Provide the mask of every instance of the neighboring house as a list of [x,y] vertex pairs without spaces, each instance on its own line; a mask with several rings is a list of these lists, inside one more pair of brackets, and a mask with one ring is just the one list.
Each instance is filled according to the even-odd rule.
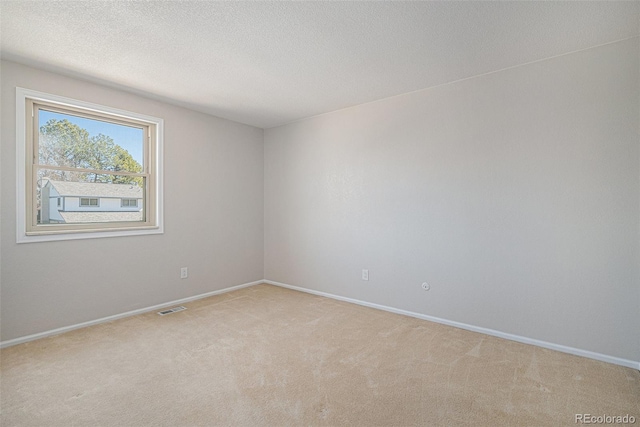
[[55,181],[44,177],[41,198],[40,223],[73,223],[98,222],[143,221],[143,189],[135,184],[120,184]]

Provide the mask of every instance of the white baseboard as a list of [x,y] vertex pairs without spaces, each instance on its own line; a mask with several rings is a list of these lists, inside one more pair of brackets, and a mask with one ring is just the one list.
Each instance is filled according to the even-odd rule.
[[386,306],[341,296],[269,280],[263,280],[264,283],[316,295],[330,298],[390,312],[417,318],[484,334],[535,346],[558,351],[601,361],[640,370],[640,361],[635,361],[566,346],[494,330],[422,314]]
[[258,281],[251,282],[201,294],[194,296],[168,302],[156,305],[102,318],[64,327],[0,342],[0,348],[3,348],[67,332],[77,329],[111,321],[144,313],[164,308],[173,305],[181,304],[208,297],[229,292],[258,284],[264,283],[263,279]]

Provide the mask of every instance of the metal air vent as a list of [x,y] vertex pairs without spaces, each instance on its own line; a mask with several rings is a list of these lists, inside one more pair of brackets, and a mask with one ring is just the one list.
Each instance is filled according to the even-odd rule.
[[175,307],[158,312],[158,314],[163,316],[169,314],[181,311],[186,310],[186,307],[182,306],[179,306]]

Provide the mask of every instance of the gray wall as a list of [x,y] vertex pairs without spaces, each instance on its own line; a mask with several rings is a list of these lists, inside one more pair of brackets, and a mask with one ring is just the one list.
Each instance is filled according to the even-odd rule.
[[[265,279],[271,280],[626,359],[640,361],[639,138],[639,42],[637,38],[343,110],[265,131]],[[362,268],[369,269],[370,281],[360,279]],[[433,286],[428,293],[419,288],[424,280]]]
[[[147,99],[94,84],[3,61],[1,71],[1,173],[1,339],[5,340],[45,331],[261,279],[263,275],[263,130]],[[15,214],[15,86],[32,89],[163,118],[165,126],[164,150],[165,156],[164,174],[165,234],[156,235],[23,244],[16,245]],[[180,280],[178,269],[182,266],[189,266],[189,279]]]
[[[639,44],[637,38],[520,67],[355,107],[264,131],[257,129],[98,85],[2,61],[0,160],[1,171],[0,288],[3,341],[170,301],[263,278],[636,361],[640,359],[640,267]],[[15,85],[160,117],[165,119],[165,231],[164,235],[24,244],[15,244]],[[180,266],[190,267],[190,279],[179,280]],[[363,267],[371,270],[368,283],[359,279]],[[433,287],[424,293],[419,284],[427,280]]]

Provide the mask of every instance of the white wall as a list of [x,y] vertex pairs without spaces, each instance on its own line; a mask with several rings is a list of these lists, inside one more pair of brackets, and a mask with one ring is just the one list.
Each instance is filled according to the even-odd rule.
[[[640,289],[639,48],[636,38],[446,85],[351,108],[265,131],[265,279],[325,292],[629,360],[640,361]],[[363,268],[369,269],[370,281],[362,281],[360,277]],[[419,285],[426,279],[433,287],[425,293]]]
[[[263,275],[263,130],[162,103],[94,84],[4,61],[1,65],[1,216],[1,341],[71,325],[261,279]],[[15,168],[15,90],[18,86],[163,118],[165,126],[164,153],[165,234],[157,235],[21,244],[16,244],[15,197],[16,193]],[[189,266],[189,279],[179,280],[179,268]]]

